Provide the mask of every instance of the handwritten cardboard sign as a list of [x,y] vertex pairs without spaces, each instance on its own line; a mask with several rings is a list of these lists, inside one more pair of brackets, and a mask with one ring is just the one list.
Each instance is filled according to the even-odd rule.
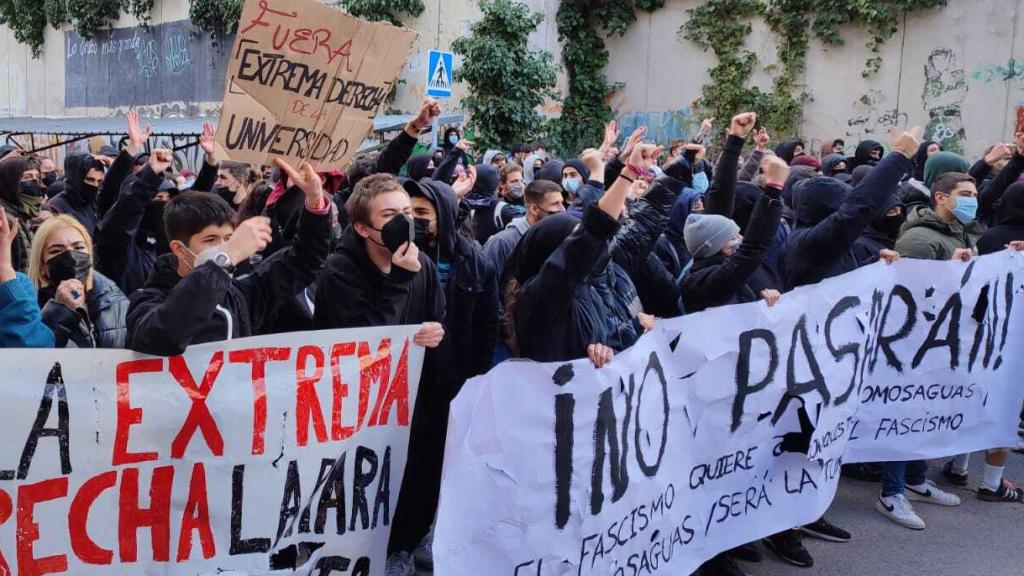
[[319,170],[344,169],[372,128],[373,120],[406,60],[417,33],[385,23],[370,23],[312,0],[246,0],[225,81],[225,92],[217,139],[219,153],[230,160],[265,165],[277,156],[292,162],[309,161]]

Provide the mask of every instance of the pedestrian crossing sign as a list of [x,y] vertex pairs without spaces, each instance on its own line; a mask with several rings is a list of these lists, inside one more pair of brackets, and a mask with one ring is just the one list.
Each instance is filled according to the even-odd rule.
[[450,97],[452,94],[453,71],[452,64],[453,57],[451,52],[446,52],[434,50],[430,50],[428,57],[426,93],[431,97]]

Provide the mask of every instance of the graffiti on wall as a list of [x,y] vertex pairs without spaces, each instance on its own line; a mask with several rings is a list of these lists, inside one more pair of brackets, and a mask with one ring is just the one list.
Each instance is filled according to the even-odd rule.
[[638,127],[643,126],[647,128],[645,140],[665,144],[677,139],[689,139],[698,131],[700,122],[695,116],[692,108],[688,107],[680,110],[664,112],[639,112],[621,113],[617,118],[619,132],[626,138]]
[[896,109],[886,106],[886,96],[881,90],[871,89],[855,101],[853,105],[853,115],[847,119],[847,128],[845,134],[850,145],[866,140],[875,140],[886,141],[888,133],[894,128],[907,126],[908,120],[907,114]]
[[922,96],[922,101],[929,118],[925,133],[925,138],[938,142],[948,151],[963,154],[966,137],[962,110],[968,87],[965,72],[958,64],[955,52],[949,48],[937,48],[931,52],[925,65],[925,81]]
[[992,64],[981,67],[973,71],[971,76],[974,80],[983,82],[989,84],[1001,82],[1008,83],[1020,83],[1024,84],[1024,62],[1019,62],[1011,58],[1004,64]]

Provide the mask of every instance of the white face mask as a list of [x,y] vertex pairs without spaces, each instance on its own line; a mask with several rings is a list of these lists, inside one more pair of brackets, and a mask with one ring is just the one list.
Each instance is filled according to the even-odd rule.
[[226,242],[222,242],[222,243],[212,246],[203,250],[197,254],[191,251],[189,247],[183,243],[182,244],[183,248],[192,256],[193,260],[192,264],[189,266],[190,270],[194,270],[206,262],[213,260],[214,256],[219,253],[222,252]]

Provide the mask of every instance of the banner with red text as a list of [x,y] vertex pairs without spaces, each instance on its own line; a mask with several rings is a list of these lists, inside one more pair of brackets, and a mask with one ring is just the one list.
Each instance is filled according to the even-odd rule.
[[231,160],[267,166],[275,156],[297,163],[302,160],[309,160],[318,170],[345,169],[357,149],[373,128],[373,120],[405,62],[417,33],[385,23],[365,21],[314,0],[247,0],[243,8],[225,80],[225,93],[217,137],[218,151]]
[[925,459],[1014,444],[1024,392],[1022,385],[1024,332],[1024,254],[1009,251],[965,262],[902,261],[892,266],[880,264],[785,294],[773,308],[762,302],[723,307],[666,321],[599,371],[587,360],[559,363],[507,362],[466,384],[451,406],[442,490],[433,549],[437,573],[446,576],[617,576],[686,575],[719,552],[818,519],[835,496],[843,462]]
[[195,346],[179,357],[161,358],[114,350],[1,350],[0,441],[0,575],[195,575],[221,573],[255,574],[283,570],[297,574],[383,574],[391,523],[406,461],[409,430],[423,359],[423,348],[413,345],[414,326],[283,334]]

